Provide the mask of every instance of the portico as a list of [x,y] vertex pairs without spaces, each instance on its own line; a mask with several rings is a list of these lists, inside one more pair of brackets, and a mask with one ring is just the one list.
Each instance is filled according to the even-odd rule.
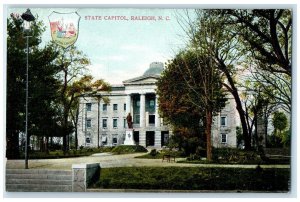
[[139,93],[127,94],[126,97],[126,114],[130,113],[133,117],[133,124],[134,128],[156,127],[160,127],[160,120],[158,112],[157,99],[156,95],[154,93],[150,92],[148,93]]

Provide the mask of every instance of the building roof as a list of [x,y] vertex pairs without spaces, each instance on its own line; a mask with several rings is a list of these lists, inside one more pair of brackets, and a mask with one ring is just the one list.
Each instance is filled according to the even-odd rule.
[[151,66],[144,72],[143,76],[158,75],[159,75],[163,72],[164,68],[164,64],[161,62],[153,62],[149,65]]
[[123,84],[142,84],[154,84],[156,81],[160,76],[164,69],[164,64],[161,62],[152,62],[149,67],[144,73],[142,76],[137,77],[123,81]]

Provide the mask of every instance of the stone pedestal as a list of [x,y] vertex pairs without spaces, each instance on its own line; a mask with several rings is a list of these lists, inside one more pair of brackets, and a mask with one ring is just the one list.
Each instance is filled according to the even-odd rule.
[[99,163],[95,163],[93,164],[78,164],[72,165],[72,191],[75,192],[86,192],[87,187],[92,183],[97,181],[99,179],[100,175],[100,165]]
[[125,138],[124,145],[135,145],[133,134],[133,129],[126,129],[126,134]]

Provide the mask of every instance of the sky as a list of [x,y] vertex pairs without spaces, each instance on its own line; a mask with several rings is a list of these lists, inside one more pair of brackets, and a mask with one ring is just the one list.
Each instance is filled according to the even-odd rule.
[[[177,52],[185,45],[186,41],[184,32],[178,23],[177,18],[179,10],[171,9],[145,9],[115,8],[111,9],[107,8],[30,8],[33,15],[44,22],[46,29],[42,38],[43,44],[47,43],[51,40],[50,27],[48,16],[54,11],[62,13],[77,12],[81,17],[79,23],[79,33],[78,38],[74,45],[75,45],[91,60],[91,64],[88,68],[92,76],[96,79],[103,79],[111,84],[122,84],[122,81],[140,76],[148,69],[151,62],[165,62],[169,59],[172,59]],[[21,14],[27,10],[24,8],[17,8],[9,7],[7,15],[11,13],[17,13]],[[152,16],[145,20],[135,20],[139,16]],[[112,16],[127,16],[125,17],[115,17],[115,20]],[[163,20],[158,20],[160,15]],[[133,18],[131,16],[138,16]]]

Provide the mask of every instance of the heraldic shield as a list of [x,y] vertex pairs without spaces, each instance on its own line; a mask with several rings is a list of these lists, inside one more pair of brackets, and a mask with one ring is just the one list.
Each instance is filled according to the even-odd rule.
[[51,35],[53,41],[57,44],[65,48],[67,48],[75,43],[78,37],[79,31],[79,26],[80,16],[77,12],[65,13],[61,13],[53,11],[48,17],[49,18]]

